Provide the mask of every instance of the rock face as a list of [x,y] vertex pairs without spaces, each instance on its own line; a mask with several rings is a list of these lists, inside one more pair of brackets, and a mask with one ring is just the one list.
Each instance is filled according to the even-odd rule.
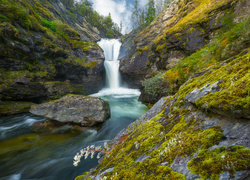
[[109,144],[109,148],[112,149],[102,160],[95,170],[89,172],[83,179],[96,179],[100,178],[110,179],[114,178],[119,179],[153,179],[175,179],[182,180],[209,179],[224,180],[229,179],[246,180],[250,175],[249,169],[250,149],[250,119],[249,115],[250,109],[249,93],[250,83],[250,66],[249,59],[250,55],[249,48],[238,55],[220,63],[219,62],[202,73],[198,73],[183,84],[175,95],[162,98],[146,113],[141,117],[119,133]]
[[78,124],[82,126],[93,126],[99,123],[103,122],[110,117],[110,111],[108,102],[101,99],[100,98],[83,96],[79,95],[66,95],[58,100],[33,106],[30,111],[32,113],[40,116],[44,116],[64,123],[74,123]]
[[[249,12],[246,8],[250,6],[249,2],[243,1],[223,0],[219,2],[214,1],[207,6],[207,2],[175,0],[167,7],[167,9],[160,15],[147,27],[141,32],[136,35],[133,31],[129,36],[126,37],[122,47],[122,56],[120,69],[124,78],[129,82],[135,81],[136,85],[144,88],[143,80],[152,77],[160,71],[167,71],[179,65],[177,64],[202,48],[211,41],[218,30],[222,30],[229,29],[230,23],[240,23],[247,19]],[[229,42],[224,41],[221,45],[224,46],[222,52],[218,52],[219,56],[217,59],[226,59],[237,54],[246,47],[246,44],[239,38],[232,43],[236,44],[231,46]],[[175,93],[178,88],[185,82],[186,78],[192,74],[176,72],[169,81],[173,84],[171,95]],[[142,102],[149,102],[144,93],[144,96],[140,98]],[[157,101],[160,97],[150,98],[150,100]],[[179,68],[184,68],[184,63],[182,67],[178,67]],[[242,12],[238,11],[242,8]]]
[[[102,50],[96,43],[101,37],[100,32],[95,28],[83,17],[66,5],[68,2],[59,0],[31,1],[26,0],[17,2],[12,0],[4,1],[0,6],[1,12],[0,35],[0,96],[0,100],[5,101],[29,101],[39,103],[53,99],[59,98],[67,94],[72,93],[86,95],[97,92],[103,87],[105,74],[104,63],[104,55]],[[18,15],[14,17],[13,13]]]
[[[96,42],[100,40],[101,39],[101,35],[100,31],[96,28],[95,27],[91,27],[91,24],[90,23],[86,21],[85,17],[81,16],[79,13],[75,12],[71,12],[71,11],[70,7],[66,4],[59,0],[57,1],[49,0],[49,1],[53,6],[56,9],[50,8],[50,9],[52,13],[56,18],[61,19],[65,21],[74,29],[80,34],[80,37],[82,41],[92,42]],[[77,18],[72,18],[72,13],[74,13],[74,16]]]
[[125,80],[129,81],[134,81],[136,86],[142,86],[142,80],[154,73],[159,69],[164,69],[163,66],[157,69],[156,63],[152,64],[150,61],[149,56],[151,52],[144,48],[149,45],[150,45],[157,35],[162,34],[162,29],[166,24],[173,16],[177,11],[179,7],[176,0],[170,4],[167,10],[162,15],[158,16],[156,20],[151,23],[146,29],[139,33],[137,29],[133,31],[127,36],[125,38],[121,47],[120,59],[120,70]]

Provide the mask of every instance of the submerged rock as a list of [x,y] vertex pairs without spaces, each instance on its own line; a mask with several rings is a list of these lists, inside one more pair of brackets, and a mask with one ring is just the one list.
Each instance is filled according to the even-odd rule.
[[78,124],[81,126],[93,126],[99,123],[103,122],[110,117],[110,110],[108,102],[96,97],[91,97],[79,95],[71,95],[71,94],[65,96],[58,100],[34,106],[31,108],[30,112],[37,115],[43,116],[65,123],[73,123]]
[[33,132],[37,133],[50,134],[60,134],[71,133],[75,133],[89,129],[91,128],[89,127],[82,127],[75,125],[67,124],[57,121],[48,119],[44,121],[40,121],[35,123],[31,126]]

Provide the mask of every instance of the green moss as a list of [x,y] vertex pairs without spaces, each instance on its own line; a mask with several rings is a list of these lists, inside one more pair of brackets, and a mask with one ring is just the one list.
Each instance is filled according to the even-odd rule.
[[2,22],[6,21],[10,21],[9,20],[6,16],[2,15],[0,15],[0,19]]
[[189,27],[193,26],[197,24],[201,24],[208,21],[212,13],[210,12],[216,11],[214,10],[219,9],[224,6],[230,2],[232,2],[231,5],[232,5],[237,1],[229,0],[223,0],[219,1],[215,0],[202,0],[204,1],[198,0],[194,0],[190,3],[193,5],[187,4],[190,2],[186,0],[181,0],[179,3],[179,9],[175,14],[166,24],[164,33],[159,35],[154,41],[155,44],[159,44],[160,41],[165,39],[167,33],[168,34],[182,32]]
[[49,21],[46,19],[42,19],[42,26],[43,24],[46,28],[47,27],[53,31],[56,32],[57,30],[53,21]]
[[249,104],[250,74],[249,70],[250,68],[249,59],[250,53],[244,54],[249,51],[247,50],[235,57],[233,61],[221,67],[216,66],[212,70],[201,76],[194,79],[189,80],[185,86],[181,87],[178,93],[179,97],[177,103],[182,101],[183,103],[186,95],[192,92],[196,88],[201,88],[209,84],[212,84],[220,80],[222,81],[220,85],[220,91],[208,94],[200,98],[196,101],[196,105],[200,107],[205,107],[208,109],[215,110],[215,112],[219,111],[227,113],[232,114],[232,110],[235,111],[240,111],[240,114],[246,114],[246,116],[249,116],[249,110],[250,104]]
[[91,61],[88,65],[87,63],[87,67],[91,68],[95,68],[98,64],[97,60],[93,60],[95,61]]
[[10,101],[2,101],[0,105],[0,115],[11,115],[16,114],[29,112],[30,107],[35,104],[31,102],[26,102]]
[[250,21],[248,20],[234,26],[222,34],[218,33],[210,42],[210,43],[200,50],[185,58],[179,62],[176,66],[169,70],[165,74],[165,79],[173,90],[177,87],[184,83],[189,77],[195,73],[214,66],[213,68],[218,67],[219,65],[218,61],[221,61],[232,56],[234,56],[241,52],[244,48],[245,41],[247,41],[249,32],[247,26],[249,26]]
[[[217,171],[213,165],[217,163],[216,159],[219,155],[223,157],[220,153],[215,150],[207,150],[221,141],[224,137],[221,127],[217,126],[210,127],[206,129],[202,126],[203,120],[193,118],[193,114],[194,108],[187,109],[182,106],[185,101],[184,97],[196,88],[200,88],[208,83],[212,84],[220,79],[229,79],[229,82],[226,81],[220,85],[223,90],[219,92],[226,96],[230,96],[229,100],[234,100],[230,95],[238,95],[237,104],[241,109],[244,105],[239,105],[239,101],[249,102],[249,90],[248,86],[249,80],[249,54],[245,51],[223,66],[215,66],[205,74],[189,80],[186,84],[182,86],[177,94],[167,102],[175,99],[175,105],[170,107],[170,111],[164,115],[164,111],[150,120],[131,129],[131,133],[119,144],[115,146],[109,154],[104,159],[97,168],[96,173],[102,172],[109,168],[115,167],[113,171],[104,175],[109,179],[129,179],[132,177],[135,179],[185,179],[185,176],[172,170],[170,166],[177,157],[193,156],[197,151],[201,150],[197,158],[190,161],[189,166],[192,173],[197,173],[203,178],[217,179],[220,173],[225,171],[219,167]],[[238,158],[236,162],[241,162],[237,168],[232,168],[228,170],[232,174],[236,171],[246,170],[249,166],[249,151],[242,147],[240,148],[237,147],[235,151],[241,152],[232,155],[228,152],[234,159]],[[241,92],[236,93],[232,90],[225,92],[230,87]],[[199,164],[195,162],[202,158],[201,164],[204,168],[200,168]],[[232,82],[241,82],[241,89],[238,88],[240,84],[235,83],[233,86]],[[141,158],[145,157],[144,161],[138,161],[139,156]],[[165,126],[157,121],[164,121]],[[211,93],[206,96],[213,96],[214,93]],[[247,108],[249,104],[244,104]],[[162,163],[167,164],[162,167]]]
[[[206,149],[221,141],[221,138],[224,136],[220,127],[213,127],[203,130],[198,128],[197,124],[201,123],[193,119],[187,121],[186,116],[191,112],[185,108],[177,109],[170,112],[172,118],[167,121],[173,123],[166,127],[163,126],[157,121],[164,117],[164,110],[159,114],[148,121],[140,125],[135,127],[131,134],[127,136],[125,140],[120,144],[116,145],[104,160],[100,164],[97,168],[97,172],[102,172],[109,168],[114,167],[114,169],[111,173],[104,175],[109,178],[118,179],[128,179],[132,177],[135,179],[185,179],[185,176],[172,170],[169,166],[173,163],[174,159],[179,156],[190,156],[197,152],[199,148]],[[135,161],[142,155],[148,157],[143,161]],[[167,162],[168,165],[162,165],[159,164]]]
[[[90,172],[86,172],[81,175],[76,177],[75,180],[81,180]],[[90,179],[90,178],[89,177],[89,179]],[[88,180],[88,179],[87,178],[87,180]]]
[[47,88],[49,92],[54,92],[51,94],[49,94],[49,99],[52,100],[58,99],[65,95],[70,94],[68,93],[75,94],[79,94],[84,95],[88,94],[87,90],[85,89],[84,85],[80,84],[73,84],[68,81],[64,82],[58,81],[49,81],[44,83],[45,88]]
[[240,171],[247,170],[250,168],[250,150],[242,146],[238,146],[234,146],[226,147],[222,147],[211,150],[204,150],[200,151],[197,157],[192,159],[188,164],[188,168],[192,171],[190,172],[194,174],[199,174],[202,178],[215,180],[220,179],[220,174],[224,172],[229,172],[232,179],[233,177],[234,179],[234,174],[236,171]]

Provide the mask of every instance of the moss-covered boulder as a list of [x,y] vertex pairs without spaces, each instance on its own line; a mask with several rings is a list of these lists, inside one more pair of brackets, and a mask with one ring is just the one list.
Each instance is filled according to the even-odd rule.
[[[36,133],[43,134],[58,134],[73,133],[77,133],[86,130],[90,129],[91,128],[89,127],[82,127],[77,125],[77,124],[68,123],[64,123],[54,120],[48,119],[44,121],[40,121],[35,123],[31,126],[32,131]],[[94,128],[92,127],[91,127],[92,130]]]
[[110,110],[108,102],[96,97],[91,97],[79,95],[66,95],[58,100],[33,106],[30,111],[32,113],[40,116],[44,116],[54,120],[56,120],[63,123],[72,123],[77,124],[81,126],[93,126],[99,123],[101,123],[108,119],[110,116]]

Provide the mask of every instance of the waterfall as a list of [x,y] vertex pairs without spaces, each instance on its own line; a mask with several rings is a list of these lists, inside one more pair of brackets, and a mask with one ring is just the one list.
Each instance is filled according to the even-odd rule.
[[106,87],[101,90],[97,93],[90,95],[93,96],[102,97],[106,96],[110,96],[110,95],[117,98],[128,97],[136,97],[140,95],[140,93],[139,89],[131,89],[124,87],[122,87],[121,82],[121,78],[119,70],[119,62],[118,58],[121,45],[121,42],[117,39],[103,39],[97,43],[104,50],[105,60],[104,64],[106,72],[106,80],[107,84]]
[[104,50],[105,60],[104,64],[106,72],[106,75],[107,87],[111,89],[116,89],[120,87],[121,85],[121,80],[119,70],[119,62],[118,58],[120,49],[121,43],[119,40],[115,39],[110,39],[112,40],[106,39],[102,39],[102,40],[98,42],[98,45]]

